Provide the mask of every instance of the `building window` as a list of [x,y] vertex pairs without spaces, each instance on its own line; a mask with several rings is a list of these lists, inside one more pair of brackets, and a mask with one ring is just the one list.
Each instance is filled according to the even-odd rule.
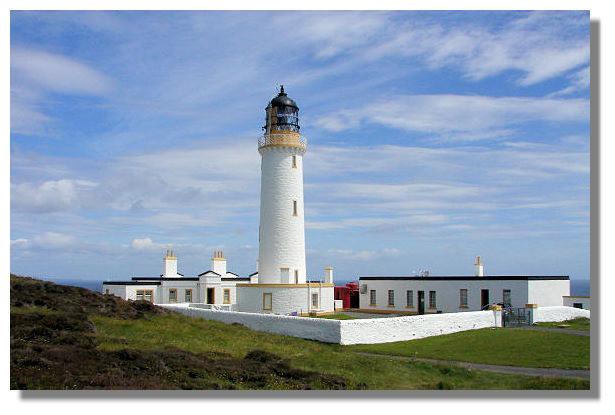
[[436,304],[436,291],[429,291],[429,308],[436,309],[437,305]]
[[388,306],[393,306],[395,305],[394,294],[394,290],[388,290]]
[[406,307],[413,307],[413,290],[407,290],[406,293]]
[[583,304],[581,303],[573,303],[573,306],[574,308],[583,309]]
[[185,292],[185,302],[192,302],[192,289],[186,289]]
[[107,289],[109,288],[105,289],[105,294],[107,294],[108,296],[109,292],[109,289]]
[[152,302],[153,296],[153,291],[151,290],[137,290],[136,293],[136,299],[138,300],[142,300],[150,302]]
[[293,155],[292,158],[292,166],[293,168],[297,168],[297,160],[296,155]]
[[224,289],[223,294],[223,303],[225,304],[229,304],[231,303],[230,294],[230,289]]
[[508,307],[512,306],[511,299],[511,290],[509,289],[504,289],[503,292],[503,303],[504,307]]
[[263,310],[272,310],[272,293],[263,293]]
[[376,290],[370,290],[370,305],[376,305]]
[[295,284],[298,284],[299,275],[299,271],[297,270],[295,270],[294,273]]
[[460,289],[460,307],[467,307],[468,305],[468,290],[466,289]]
[[175,289],[169,289],[169,302],[173,303],[177,302],[177,290]]
[[312,307],[318,308],[318,293],[312,293]]
[[295,200],[293,200],[293,216],[297,216],[298,214],[297,201]]

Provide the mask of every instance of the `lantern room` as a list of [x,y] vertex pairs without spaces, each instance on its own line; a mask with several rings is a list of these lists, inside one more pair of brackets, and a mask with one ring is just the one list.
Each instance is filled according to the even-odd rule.
[[294,132],[298,133],[300,128],[298,115],[299,109],[294,100],[288,97],[284,90],[284,86],[281,85],[279,94],[274,98],[270,102],[266,109],[266,125],[262,128],[265,130],[265,134],[276,133]]

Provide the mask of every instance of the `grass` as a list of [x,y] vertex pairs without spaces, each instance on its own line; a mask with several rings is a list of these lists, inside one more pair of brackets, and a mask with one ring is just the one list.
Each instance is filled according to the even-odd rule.
[[588,331],[590,330],[590,319],[580,317],[582,318],[577,318],[561,322],[549,322],[537,323],[534,325],[541,327],[563,328],[571,330],[575,330]]
[[535,331],[531,330],[506,328],[507,329],[485,329],[461,332],[452,334],[415,340],[381,344],[348,346],[351,350],[390,355],[503,365],[531,367],[583,369],[589,369],[590,359],[590,341],[589,337],[556,332]]
[[333,313],[335,314],[330,314],[318,316],[313,316],[313,318],[333,319],[336,320],[350,320],[355,319],[357,318],[350,315],[341,313]]
[[304,370],[340,376],[347,380],[350,389],[547,389],[572,389],[589,387],[589,382],[581,380],[570,380],[550,378],[538,378],[473,371],[455,367],[434,365],[425,363],[400,361],[386,356],[366,356],[355,353],[355,347],[321,343],[287,336],[256,332],[239,325],[228,325],[217,322],[191,318],[176,314],[157,316],[149,320],[125,321],[107,317],[92,317],[97,330],[101,349],[111,351],[128,347],[140,350],[178,349],[195,353],[227,353],[240,358],[250,351],[256,349],[287,357],[292,366]]
[[11,276],[11,389],[340,389],[404,390],[411,389],[589,389],[589,381],[582,380],[500,374],[414,361],[404,361],[386,356],[367,356],[359,354],[356,348],[252,331],[241,325],[230,325],[183,316],[142,301],[132,302],[78,288],[58,285],[32,279]]

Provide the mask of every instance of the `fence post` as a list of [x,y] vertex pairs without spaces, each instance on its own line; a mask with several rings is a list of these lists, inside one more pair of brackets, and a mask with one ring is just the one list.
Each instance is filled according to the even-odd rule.
[[502,327],[502,307],[498,305],[492,305],[488,308],[493,311],[494,317],[494,327]]
[[529,303],[525,305],[525,308],[528,309],[528,322],[529,326],[534,324],[535,316],[535,312],[538,307],[538,305],[534,303]]

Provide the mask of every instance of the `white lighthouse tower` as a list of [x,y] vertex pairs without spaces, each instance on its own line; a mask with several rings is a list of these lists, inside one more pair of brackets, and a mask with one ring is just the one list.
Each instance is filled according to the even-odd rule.
[[261,168],[261,190],[259,240],[259,283],[282,284],[301,284],[306,282],[304,214],[303,181],[303,156],[306,151],[306,141],[299,132],[298,108],[294,100],[290,99],[281,85],[280,93],[269,103],[266,109],[265,133],[259,141],[258,150],[262,157]]
[[306,270],[303,181],[303,158],[307,149],[306,139],[301,135],[298,115],[299,109],[295,101],[288,97],[282,85],[279,92],[266,106],[266,119],[263,136],[258,139],[258,150],[261,156],[261,186],[258,273],[258,283],[237,284],[237,303],[239,311],[297,315],[332,312],[334,304],[332,269],[327,269],[325,278],[308,282]]

